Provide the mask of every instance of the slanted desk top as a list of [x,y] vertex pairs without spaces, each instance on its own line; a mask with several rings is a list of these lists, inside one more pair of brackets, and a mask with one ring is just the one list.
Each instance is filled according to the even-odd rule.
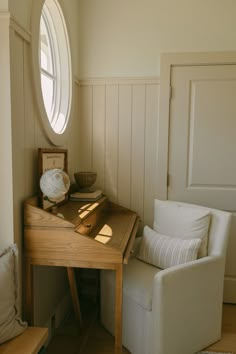
[[32,265],[43,265],[62,266],[67,267],[72,296],[75,310],[79,318],[80,312],[74,277],[73,267],[105,269],[112,269],[116,270],[116,327],[115,342],[116,354],[121,352],[121,339],[122,285],[122,273],[123,263],[127,263],[137,231],[139,220],[138,216],[135,212],[112,203],[104,196],[95,202],[82,202],[68,201],[63,205],[59,206],[57,212],[63,214],[64,218],[61,218],[49,211],[41,209],[38,205],[38,198],[34,197],[26,200],[24,207],[24,251],[26,266],[26,318],[32,325],[33,321],[33,306]]

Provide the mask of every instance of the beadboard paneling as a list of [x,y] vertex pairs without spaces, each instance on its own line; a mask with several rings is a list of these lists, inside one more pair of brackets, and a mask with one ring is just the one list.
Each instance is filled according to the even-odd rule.
[[93,141],[92,137],[93,127],[92,123],[93,111],[93,93],[92,86],[85,86],[82,91],[80,88],[80,113],[79,126],[78,137],[80,144],[79,152],[80,169],[84,171],[92,169],[92,153]]
[[146,94],[146,85],[135,85],[132,89],[132,113],[131,136],[131,188],[130,186],[131,196],[130,201],[131,209],[135,209],[141,216],[143,213],[144,188],[145,172],[144,168],[145,166],[145,126]]
[[123,206],[130,208],[131,188],[131,154],[132,132],[131,122],[132,114],[132,85],[119,85],[119,113],[118,136],[118,186],[117,184],[118,191],[118,195],[117,202]]
[[[16,242],[20,252],[20,270],[22,267],[23,219],[23,201],[38,192],[38,148],[55,148],[49,141],[44,131],[37,107],[35,97],[34,83],[31,70],[32,64],[31,49],[29,40],[25,38],[21,31],[18,32],[18,25],[10,28],[10,64],[8,63],[11,74],[11,115],[5,115],[4,120],[11,120],[12,152],[13,186],[13,194],[14,216],[13,224],[14,232],[11,242]],[[63,269],[48,269],[44,266],[37,270],[36,280],[34,286],[34,291],[37,295],[35,303],[35,325],[39,325],[43,326],[48,322],[58,303],[59,299],[64,297],[68,287],[67,275]],[[72,179],[73,172],[78,170],[78,151],[79,141],[78,137],[79,125],[79,87],[78,83],[74,82],[74,100],[71,129],[71,133],[66,144],[62,147],[68,149],[69,163],[69,174]],[[9,182],[3,187],[11,191],[11,176],[9,176]],[[24,277],[20,273],[20,286]],[[45,285],[48,291],[45,294]],[[7,212],[11,212],[6,208]]]
[[[24,70],[19,70],[19,67],[23,68],[24,64],[24,40],[19,36],[11,32],[11,38],[15,38],[11,42],[10,48],[11,52],[11,69],[14,73],[14,83],[18,90],[12,90],[11,101],[12,130],[12,155],[13,177],[13,196],[14,200],[21,200],[24,189],[24,184],[23,184],[25,172],[24,145],[24,140],[25,136],[24,129],[25,123],[21,119],[24,115],[24,95],[23,97],[24,89]],[[21,245],[21,237],[20,237],[22,210],[19,208],[14,208],[14,231],[15,241],[19,245]],[[17,61],[13,59],[18,57]]]
[[104,188],[104,192],[109,196],[110,200],[114,202],[117,201],[118,170],[118,120],[119,106],[118,93],[119,88],[117,84],[106,85],[106,124],[105,142],[106,140],[105,149],[105,177],[104,181],[105,183]]
[[105,104],[106,96],[105,98],[106,91],[104,85],[98,85],[93,88],[93,123],[92,146],[92,164],[93,168],[97,173],[97,177],[96,184],[104,191],[104,176],[105,154],[104,155],[105,147]]
[[103,190],[110,200],[138,212],[144,224],[152,225],[153,215],[153,203],[155,187],[155,175],[157,140],[158,99],[159,95],[159,80],[154,78],[132,79],[128,78],[110,79],[80,80],[80,126],[79,135],[81,156],[79,162],[81,171],[88,169],[96,171],[98,175],[95,187]]
[[156,167],[155,163],[157,160],[157,150],[156,146],[158,130],[157,129],[157,120],[156,118],[158,114],[159,104],[159,85],[152,85],[148,84],[146,87],[146,101],[145,140],[145,161],[144,174],[145,178],[144,185],[144,192],[143,196],[144,200],[144,219],[147,225],[152,226],[153,220],[153,205],[154,193],[156,186],[156,174],[155,176]]

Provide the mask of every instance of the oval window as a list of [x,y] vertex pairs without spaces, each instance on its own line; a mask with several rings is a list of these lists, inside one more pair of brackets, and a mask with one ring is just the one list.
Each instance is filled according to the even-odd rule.
[[[36,75],[36,89],[39,103],[40,113],[43,119],[44,125],[51,141],[58,146],[62,142],[60,138],[63,136],[69,121],[72,101],[72,79],[71,58],[68,34],[64,17],[60,6],[57,0],[46,0],[41,3],[41,11],[39,27],[39,35],[37,43],[38,48],[37,53],[37,59],[33,57],[34,65],[34,75]],[[39,85],[40,90],[37,89]],[[32,39],[32,44],[34,43]]]

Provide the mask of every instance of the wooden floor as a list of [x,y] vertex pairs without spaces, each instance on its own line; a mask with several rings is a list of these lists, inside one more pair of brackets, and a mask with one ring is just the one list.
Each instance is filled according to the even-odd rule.
[[210,350],[218,351],[218,352],[222,351],[227,352],[232,352],[236,354],[236,305],[224,304],[223,311],[222,335],[222,339],[218,342],[208,348]]
[[[97,311],[95,307],[89,305],[84,314],[84,327],[82,331],[77,329],[78,327],[74,319],[73,315],[69,316],[65,321],[62,327],[56,330],[54,337],[47,349],[47,354],[114,354],[113,346],[114,344],[113,338],[99,323],[97,319]],[[223,323],[222,340],[206,349],[211,350],[218,352],[232,352],[236,354],[236,305],[225,304],[223,312]],[[123,347],[123,354],[129,354],[129,352]]]

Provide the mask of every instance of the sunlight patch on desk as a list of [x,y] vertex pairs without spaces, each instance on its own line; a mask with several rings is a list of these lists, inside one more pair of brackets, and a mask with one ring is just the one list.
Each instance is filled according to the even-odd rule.
[[78,213],[81,218],[84,218],[85,217],[98,206],[98,203],[90,203],[86,204],[82,206],[78,209]]
[[96,240],[104,244],[105,244],[111,239],[112,235],[112,231],[111,227],[106,224],[105,224],[99,232],[95,238],[95,240]]
[[86,204],[80,207],[81,208],[77,211],[79,212],[85,209],[86,211],[88,209],[91,203],[87,203],[89,204]]
[[99,204],[100,203],[95,202],[97,203],[94,203],[90,204],[90,206],[86,209],[90,211],[91,211],[96,208]]
[[99,235],[98,234],[95,238],[95,240],[100,242],[104,244],[106,244],[111,238],[107,236]]
[[82,218],[86,217],[89,213],[90,212],[86,210],[84,211],[83,211],[80,213],[79,214],[80,217]]
[[112,237],[112,229],[109,225],[105,224],[99,232],[99,235],[103,235],[108,237]]

